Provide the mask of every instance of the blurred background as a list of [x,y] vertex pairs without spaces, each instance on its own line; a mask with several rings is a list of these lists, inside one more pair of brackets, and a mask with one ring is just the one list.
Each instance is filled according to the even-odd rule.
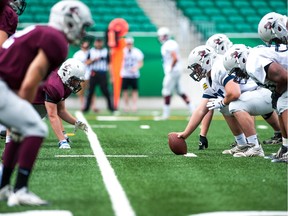
[[[141,70],[141,77],[139,81],[139,97],[160,97],[162,84],[163,74],[160,50],[160,43],[158,42],[156,33],[158,28],[164,26],[169,28],[174,38],[179,44],[181,50],[183,70],[183,76],[182,80],[187,89],[187,93],[196,103],[201,97],[201,90],[200,85],[189,77],[186,60],[191,50],[198,45],[204,44],[209,37],[216,33],[223,33],[227,35],[233,43],[242,43],[252,47],[264,43],[258,38],[257,31],[258,22],[265,14],[272,11],[287,15],[287,0],[181,0],[83,0],[89,7],[92,13],[95,25],[89,29],[89,34],[95,36],[104,36],[109,23],[115,18],[123,18],[129,23],[129,31],[128,35],[133,36],[135,40],[135,46],[142,50],[145,56],[144,62],[144,66]],[[32,24],[47,23],[49,17],[50,9],[58,0],[27,0],[28,4],[26,10],[19,18],[19,23],[18,28],[21,29]],[[69,57],[71,57],[80,47],[72,46],[70,48]]]

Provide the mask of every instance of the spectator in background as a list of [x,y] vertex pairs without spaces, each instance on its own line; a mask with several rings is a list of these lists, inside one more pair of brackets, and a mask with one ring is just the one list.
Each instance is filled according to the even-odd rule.
[[143,66],[143,62],[144,56],[141,50],[135,47],[134,46],[134,39],[131,37],[127,37],[125,41],[126,42],[126,46],[123,51],[124,52],[124,56],[123,61],[121,72],[120,72],[122,80],[122,94],[124,101],[124,111],[126,112],[130,110],[129,103],[129,94],[128,89],[132,87],[132,111],[136,112],[137,110],[138,92],[138,80],[140,76],[140,71],[139,71]]
[[[68,53],[68,43],[76,43],[82,39],[86,27],[90,26],[93,22],[90,10],[85,4],[79,1],[69,0],[57,2],[51,9],[48,25],[36,25],[30,26],[12,35],[9,39],[5,41],[0,50],[0,98],[1,96],[0,105],[1,109],[0,116],[0,121],[8,128],[9,128],[14,136],[5,149],[3,156],[3,171],[0,188],[0,200],[8,200],[8,206],[29,205],[36,206],[48,204],[47,202],[28,190],[28,182],[39,151],[44,139],[47,135],[48,131],[47,127],[31,104],[35,97],[38,86],[51,72],[59,67],[66,58]],[[18,170],[14,189],[10,185],[13,172],[17,165]]]
[[162,44],[161,49],[162,60],[163,60],[164,77],[162,85],[162,95],[164,98],[164,102],[162,118],[164,120],[169,118],[170,114],[170,105],[172,94],[176,90],[178,95],[181,96],[184,101],[188,106],[190,112],[191,114],[193,110],[193,106],[183,88],[180,82],[181,76],[180,53],[179,46],[177,42],[171,38],[169,29],[165,27],[160,27],[157,32],[158,38],[161,44]]
[[[102,93],[106,99],[108,108],[112,113],[114,110],[110,94],[108,87],[108,76],[107,78],[108,71],[111,72],[109,69],[110,58],[109,57],[109,53],[108,49],[104,46],[104,42],[102,38],[96,38],[94,42],[94,47],[90,49],[90,59],[87,60],[87,64],[88,64],[91,70],[90,76],[89,83],[88,93],[86,97],[85,108],[81,111],[86,112],[88,112],[90,108],[92,100],[92,98],[95,93],[95,89],[97,85],[99,85]],[[110,72],[110,78],[111,80],[112,76]]]
[[[90,59],[90,42],[86,40],[83,40],[81,43],[80,50],[74,53],[73,58],[75,58],[79,60],[83,63],[85,64],[85,73],[84,82],[81,82],[81,86],[82,88],[77,94],[80,100],[81,105],[81,109],[84,109],[85,105],[85,95],[86,91],[88,88],[89,84],[90,72],[90,68],[88,64],[88,60]],[[94,104],[94,97],[92,100],[92,104]]]

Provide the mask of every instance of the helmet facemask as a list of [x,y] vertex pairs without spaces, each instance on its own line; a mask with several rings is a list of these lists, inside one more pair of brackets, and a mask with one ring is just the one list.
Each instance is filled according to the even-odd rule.
[[12,8],[16,13],[16,14],[20,16],[22,13],[23,15],[24,10],[26,9],[27,3],[26,4],[25,0],[11,0],[13,1],[9,1],[11,2],[9,3]]
[[189,68],[192,72],[190,73],[190,77],[196,81],[198,82],[202,79],[206,77],[207,72],[206,70],[202,68],[202,66],[196,63],[194,64],[193,64],[189,66],[188,65],[188,70]]
[[67,87],[71,89],[74,94],[78,93],[82,88],[81,83],[82,82],[85,80],[82,80],[79,78],[75,76],[73,76],[71,77],[64,83]]
[[235,76],[233,80],[235,82],[239,84],[246,84],[248,79],[249,79],[249,76],[245,69],[241,70],[243,69],[236,67],[238,68],[234,68],[227,74],[232,75],[234,75]]

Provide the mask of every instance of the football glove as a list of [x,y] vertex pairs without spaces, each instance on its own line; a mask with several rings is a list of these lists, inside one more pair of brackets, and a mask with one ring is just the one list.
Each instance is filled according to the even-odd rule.
[[88,128],[86,124],[78,120],[79,121],[76,121],[74,129],[74,132],[75,134],[77,130],[80,129],[84,131],[84,132],[88,132]]
[[199,141],[199,150],[206,150],[204,149],[208,148],[208,141],[206,137],[205,136],[201,136],[200,134]]
[[209,110],[218,109],[218,108],[220,109],[226,106],[224,103],[222,98],[218,98],[214,99],[213,97],[213,99],[209,99],[209,101],[208,101],[206,106]]
[[277,108],[277,102],[279,98],[279,96],[280,98],[282,94],[280,94],[275,91],[273,91],[271,95],[272,101],[272,108],[275,109]]

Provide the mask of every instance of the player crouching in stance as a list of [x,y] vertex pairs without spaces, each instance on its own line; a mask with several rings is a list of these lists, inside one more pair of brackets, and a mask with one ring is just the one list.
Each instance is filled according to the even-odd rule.
[[[288,51],[287,47],[288,43],[288,28],[287,30],[288,22],[286,16],[272,12],[265,15],[258,24],[258,33],[260,37],[269,47],[259,46],[261,47],[256,47],[250,50],[249,56],[244,67],[239,67],[237,63],[237,57],[243,56],[242,50],[230,50],[233,54],[227,64],[229,63],[229,67],[230,73],[236,76],[238,80],[243,79],[252,78],[258,85],[267,89],[271,90],[272,106],[277,111],[279,119],[282,137],[282,145],[276,154],[271,156],[272,162],[288,162],[288,141],[287,137],[288,117],[288,94],[287,90],[288,64],[287,60],[288,58]],[[275,47],[270,45],[275,42]]]
[[88,129],[87,126],[83,122],[79,121],[69,113],[65,106],[65,99],[70,96],[72,92],[75,94],[81,90],[81,84],[84,80],[85,69],[85,65],[80,61],[76,59],[70,58],[63,63],[58,71],[54,71],[49,77],[39,88],[35,99],[33,103],[34,108],[35,108],[43,119],[47,114],[53,130],[59,141],[58,145],[60,149],[70,149],[69,139],[65,132],[62,122],[63,120],[70,124],[75,125],[74,132],[78,129],[84,130],[86,133]]

